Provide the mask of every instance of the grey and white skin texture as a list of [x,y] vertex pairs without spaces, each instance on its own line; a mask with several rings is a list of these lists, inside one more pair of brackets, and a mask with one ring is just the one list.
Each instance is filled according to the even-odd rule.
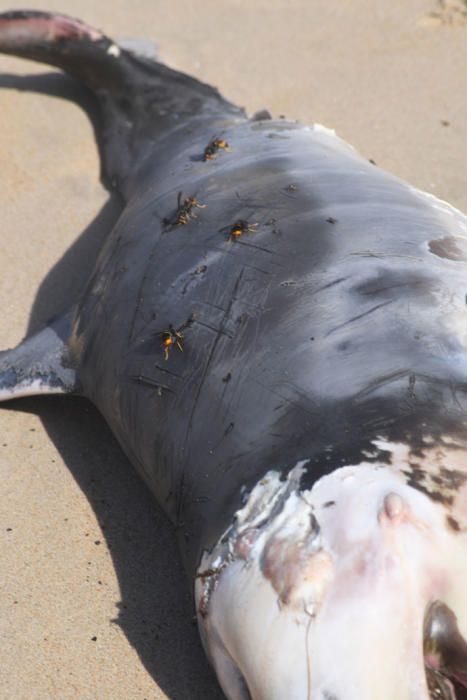
[[85,290],[69,312],[0,358],[0,390],[3,401],[30,394],[67,393],[88,397],[100,409],[122,447],[177,528],[182,556],[194,590],[199,627],[205,648],[228,700],[418,700],[467,698],[467,466],[466,461],[467,219],[452,207],[384,173],[325,128],[272,120],[266,112],[250,118],[210,87],[146,57],[136,56],[77,20],[53,14],[25,11],[0,15],[0,51],[60,66],[94,92],[100,115],[99,139],[104,182],[121,196],[124,212],[107,238]]

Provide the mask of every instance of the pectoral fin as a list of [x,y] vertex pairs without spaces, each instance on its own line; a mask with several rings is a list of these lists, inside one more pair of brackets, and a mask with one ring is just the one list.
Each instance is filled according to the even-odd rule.
[[76,373],[71,363],[67,343],[70,331],[70,313],[57,318],[39,332],[27,338],[13,349],[0,352],[0,402],[20,397],[43,394],[60,394],[77,392],[77,384]]

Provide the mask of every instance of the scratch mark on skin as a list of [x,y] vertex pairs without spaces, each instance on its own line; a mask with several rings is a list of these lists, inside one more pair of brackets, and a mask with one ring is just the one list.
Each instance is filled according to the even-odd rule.
[[[224,335],[221,329],[216,334],[210,350],[208,356],[203,372],[202,376],[195,395],[189,419],[183,447],[185,455],[188,441],[193,425],[193,419],[195,412],[207,374],[219,342]],[[221,322],[222,327],[230,315],[231,309],[237,298],[237,294],[244,272],[242,268],[233,287],[230,300]],[[185,458],[180,481],[180,492],[176,513],[176,522],[179,523],[184,497],[184,488],[186,465],[187,458]]]
[[379,304],[364,312],[356,316],[351,318],[340,324],[328,332],[325,337],[327,337],[344,327],[371,314],[381,308],[393,303],[393,299]]
[[[235,194],[238,199],[245,207],[245,209],[249,209],[252,214],[256,209],[270,210],[272,208],[268,205],[262,204],[261,201],[256,201],[249,197],[242,197],[236,190]],[[279,207],[275,207],[277,211],[284,210],[286,206],[281,206]],[[228,200],[229,198],[225,197],[224,199]]]
[[128,346],[128,348],[125,353],[125,358],[132,351],[139,340],[143,337],[149,326],[153,323],[156,318],[156,313],[152,313],[150,320],[146,320],[143,315],[144,324],[137,333],[133,333],[132,346]]
[[258,449],[250,449],[250,450],[240,453],[234,455],[227,460],[219,462],[219,473],[222,472],[221,479],[223,474],[224,475],[228,474],[231,470],[236,468],[236,462],[246,457],[250,458],[251,460],[255,459],[258,453]]
[[228,435],[231,433],[235,426],[234,422],[230,421],[226,429],[224,430],[222,435],[216,443],[212,446],[213,451],[216,451]]
[[[200,304],[217,309],[225,313],[225,309],[221,306],[209,301],[203,300],[194,300],[195,305],[196,304]],[[199,320],[198,323],[200,323]]]
[[357,251],[349,254],[352,256],[366,257],[373,258],[400,258],[406,260],[411,260],[415,261],[419,263],[423,263],[423,259],[414,256],[397,254],[389,253],[375,253],[369,250],[364,251]]
[[[445,386],[445,382],[437,377],[426,374],[418,373],[413,373],[412,370],[400,370],[384,376],[377,380],[369,383],[368,386],[363,389],[354,396],[354,401],[365,397],[379,387],[391,382],[396,381],[405,377],[409,377],[409,382],[411,374],[417,381],[430,383],[439,386]],[[451,383],[450,386],[451,393],[454,392],[458,389],[464,392],[467,388],[467,383],[463,382],[456,383],[458,384]],[[466,411],[461,407],[464,413]]]
[[457,405],[460,410],[465,414],[466,412],[465,408],[461,403],[459,399],[457,394],[457,390],[455,384],[451,381],[449,384],[449,386],[453,400]]
[[139,286],[137,297],[137,304],[133,316],[129,332],[127,343],[127,347],[131,348],[134,336],[134,331],[140,306],[144,298],[144,294],[143,293],[148,274],[148,269],[152,264],[154,253],[159,243],[159,238],[157,238],[154,244],[151,249],[150,253],[148,257],[143,277]]
[[171,370],[165,368],[160,366],[157,364],[155,364],[155,368],[164,373],[168,374],[177,378],[178,379],[183,379],[183,376],[176,373]]
[[333,287],[345,281],[350,278],[347,275],[346,277],[342,277],[335,280],[319,288],[312,292],[312,294],[316,294],[320,292]]
[[262,313],[265,313],[272,310],[274,308],[272,307],[267,307],[257,302],[251,302],[246,300],[242,300],[242,305],[243,303],[246,307],[250,307]]
[[[309,415],[315,417],[319,415],[319,411],[313,411],[300,404],[299,402],[295,401],[284,396],[276,390],[268,386],[263,384],[259,381],[257,379],[253,379],[252,381],[279,398],[287,404],[288,404],[303,411]],[[281,406],[278,406],[277,409],[281,409]]]
[[267,253],[271,255],[277,255],[277,253],[266,248],[250,243],[244,242],[246,241],[235,240],[235,244],[238,245],[244,245],[242,246],[253,248]]
[[265,275],[271,274],[270,271],[264,270],[255,266],[245,263],[244,262],[244,267],[246,267],[257,271],[263,274],[267,274]]
[[[195,409],[211,362],[219,341],[222,336],[222,330],[219,329],[210,351],[208,357],[198,389],[196,393],[194,403],[190,417],[188,429],[191,432],[192,425],[192,421]],[[229,303],[221,322],[221,327],[225,322],[227,320],[233,305],[237,298],[237,292],[245,270],[242,269],[234,285]]]
[[412,374],[411,370],[400,370],[379,378],[376,380],[371,382],[363,389],[356,394],[355,393],[354,399],[357,400],[365,397],[370,394],[378,388],[397,380],[407,377],[410,379],[411,374]]
[[[201,250],[205,254],[211,251],[221,253],[224,255],[232,255],[241,258],[241,255],[233,249],[240,245],[248,245],[247,243],[237,240],[234,245],[221,247],[217,245],[210,245],[207,249],[205,244],[190,243],[185,245],[185,249]],[[251,267],[252,269],[256,269],[269,275],[270,273],[245,262],[241,261],[243,267]],[[274,260],[269,263],[275,265],[279,268],[283,268],[284,265],[275,260]],[[206,239],[206,241],[213,240],[218,238],[217,234],[215,234]],[[270,253],[273,255],[277,256],[277,253]],[[249,247],[255,247],[254,245]]]
[[[195,323],[212,331],[219,335],[224,335],[230,339],[234,338],[232,337],[234,336],[225,331],[221,328],[217,328],[206,323],[195,319]],[[224,319],[223,319],[221,323],[222,323]]]
[[151,378],[144,375],[129,375],[131,380],[154,389],[167,391],[171,393],[176,393],[169,386],[162,384]]

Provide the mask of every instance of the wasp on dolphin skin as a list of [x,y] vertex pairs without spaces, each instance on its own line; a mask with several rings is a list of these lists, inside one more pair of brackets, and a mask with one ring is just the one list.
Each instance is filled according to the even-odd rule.
[[176,346],[179,350],[183,352],[183,347],[184,335],[181,329],[176,330],[170,323],[168,328],[161,333],[161,338],[164,351],[164,359],[167,361],[169,358],[169,351],[172,347]]
[[258,223],[250,224],[247,220],[240,219],[230,226],[225,227],[220,231],[228,231],[228,240],[233,241],[238,239],[239,237],[248,232],[254,232],[259,225]]
[[[228,700],[465,700],[467,691],[467,311],[465,303],[467,219],[462,213],[373,166],[325,127],[271,119],[262,127],[213,88],[148,58],[136,56],[80,21],[52,13],[24,11],[0,14],[0,51],[47,62],[66,70],[94,92],[100,115],[102,170],[106,182],[115,182],[125,210],[104,245],[89,282],[68,311],[14,349],[0,353],[0,400],[45,393],[79,394],[94,402],[175,526],[181,552],[194,592],[200,637]],[[187,225],[205,205],[181,193],[205,193],[210,212],[196,236],[155,235],[152,212],[179,191],[173,225]],[[255,211],[265,208],[277,232],[267,248],[238,240],[260,225],[238,217],[238,191],[254,192]],[[132,343],[153,315],[167,320],[189,318],[185,325],[169,325],[155,338]],[[157,362],[184,348],[185,328],[194,323],[183,374]],[[236,148],[219,168],[193,163],[193,151],[204,153],[208,160],[231,142]],[[127,379],[152,377],[155,365],[167,380],[163,393],[147,390],[148,382]],[[227,237],[240,245],[219,244],[219,225],[228,220]],[[282,196],[285,182],[298,194]]]
[[209,143],[204,150],[203,157],[203,161],[212,160],[220,149],[226,150],[226,151],[230,150],[229,144],[223,139],[216,138]]
[[170,219],[164,219],[164,223],[171,226],[184,225],[188,224],[190,220],[197,218],[197,214],[193,210],[197,208],[202,209],[206,208],[206,204],[202,204],[194,197],[187,197],[182,199],[183,195],[182,191],[179,191],[177,197],[177,209],[174,216]]

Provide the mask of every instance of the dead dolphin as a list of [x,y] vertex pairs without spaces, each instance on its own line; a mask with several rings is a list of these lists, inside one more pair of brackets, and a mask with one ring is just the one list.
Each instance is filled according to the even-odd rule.
[[97,405],[140,474],[177,527],[186,568],[193,582],[202,641],[229,700],[395,700],[467,697],[467,490],[466,429],[467,219],[457,210],[379,170],[325,128],[247,116],[212,88],[149,59],[137,57],[75,19],[41,12],[13,12],[0,15],[0,50],[59,66],[94,91],[101,111],[101,142],[104,180],[122,196],[125,210],[107,239],[85,291],[70,312],[0,357],[0,395],[3,400],[31,394],[66,393],[85,395]]

